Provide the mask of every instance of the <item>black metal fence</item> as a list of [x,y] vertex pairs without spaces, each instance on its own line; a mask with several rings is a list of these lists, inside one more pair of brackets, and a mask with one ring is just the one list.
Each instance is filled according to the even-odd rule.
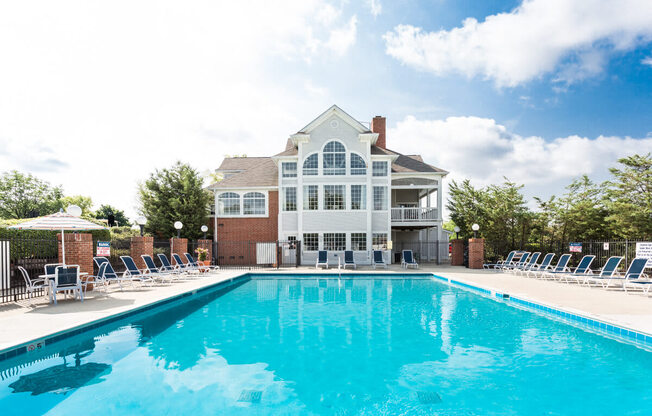
[[393,249],[393,263],[401,263],[401,254],[403,250],[412,250],[415,260],[419,263],[425,263],[446,264],[450,263],[449,242],[447,241],[436,241],[432,242],[394,242]]
[[301,263],[300,252],[301,254],[301,242],[293,241],[279,241],[263,242],[241,241],[231,241],[227,242],[213,242],[213,262],[222,268],[241,269],[275,268],[286,267],[298,267]]
[[[56,239],[41,239],[13,238],[9,240],[0,240],[0,246],[2,249],[0,253],[0,303],[12,302],[20,300],[26,299],[25,281],[22,275],[16,267],[20,266],[24,268],[32,278],[36,278],[40,275],[44,274],[44,265],[58,262],[58,243]],[[39,296],[44,294],[42,290],[36,290],[33,295]]]

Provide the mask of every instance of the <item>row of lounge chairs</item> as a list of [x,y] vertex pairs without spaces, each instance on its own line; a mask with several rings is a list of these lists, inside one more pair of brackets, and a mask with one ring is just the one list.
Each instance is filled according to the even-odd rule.
[[[415,260],[412,250],[403,250],[402,255],[401,266],[405,268],[411,267],[418,268],[418,264]],[[383,251],[377,250],[373,250],[373,257],[372,266],[375,270],[379,266],[387,269],[387,264],[384,259],[383,255]],[[319,250],[317,260],[315,266],[317,269],[321,266],[328,268],[329,267],[328,256],[328,251],[324,250]],[[343,268],[346,269],[347,265],[357,270],[357,265],[354,259],[353,251],[347,249],[344,253],[344,259]],[[340,265],[339,261],[338,257],[338,265]]]
[[567,266],[572,254],[563,254],[554,266],[553,263],[554,253],[549,253],[544,256],[541,262],[537,262],[542,253],[536,253],[511,251],[503,262],[484,264],[485,269],[508,272],[534,278],[552,280],[568,283],[576,283],[588,286],[600,286],[604,288],[614,287],[623,289],[627,292],[629,290],[641,291],[647,295],[652,285],[652,277],[644,273],[648,260],[644,258],[635,258],[624,273],[617,271],[623,260],[622,256],[613,256],[608,259],[603,267],[599,269],[591,269],[591,265],[595,259],[595,255],[584,255],[576,267]]

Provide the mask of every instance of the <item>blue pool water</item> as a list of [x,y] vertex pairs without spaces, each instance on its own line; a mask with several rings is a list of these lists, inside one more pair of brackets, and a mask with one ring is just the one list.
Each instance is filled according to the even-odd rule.
[[620,342],[430,279],[256,279],[234,286],[226,293],[206,293],[50,345],[42,350],[0,363],[0,415],[180,415],[321,414],[334,415],[385,414],[424,415],[652,415],[652,353],[626,343]]

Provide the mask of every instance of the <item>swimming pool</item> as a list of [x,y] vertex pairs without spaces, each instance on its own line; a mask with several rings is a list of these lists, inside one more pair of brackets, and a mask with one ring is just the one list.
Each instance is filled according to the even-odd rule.
[[95,329],[47,346],[43,350],[0,363],[0,411],[2,415],[152,414],[275,414],[554,415],[652,414],[652,353],[627,343],[617,341],[432,279],[321,278],[253,278],[231,286],[228,291],[208,291]]

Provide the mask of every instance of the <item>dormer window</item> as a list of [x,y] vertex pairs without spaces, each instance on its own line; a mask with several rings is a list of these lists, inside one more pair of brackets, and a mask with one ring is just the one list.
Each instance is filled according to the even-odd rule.
[[303,176],[314,176],[318,175],[318,154],[314,153],[306,158],[303,165]]
[[327,143],[323,151],[323,175],[346,175],[346,151],[344,146],[340,143],[336,141],[332,141]]

